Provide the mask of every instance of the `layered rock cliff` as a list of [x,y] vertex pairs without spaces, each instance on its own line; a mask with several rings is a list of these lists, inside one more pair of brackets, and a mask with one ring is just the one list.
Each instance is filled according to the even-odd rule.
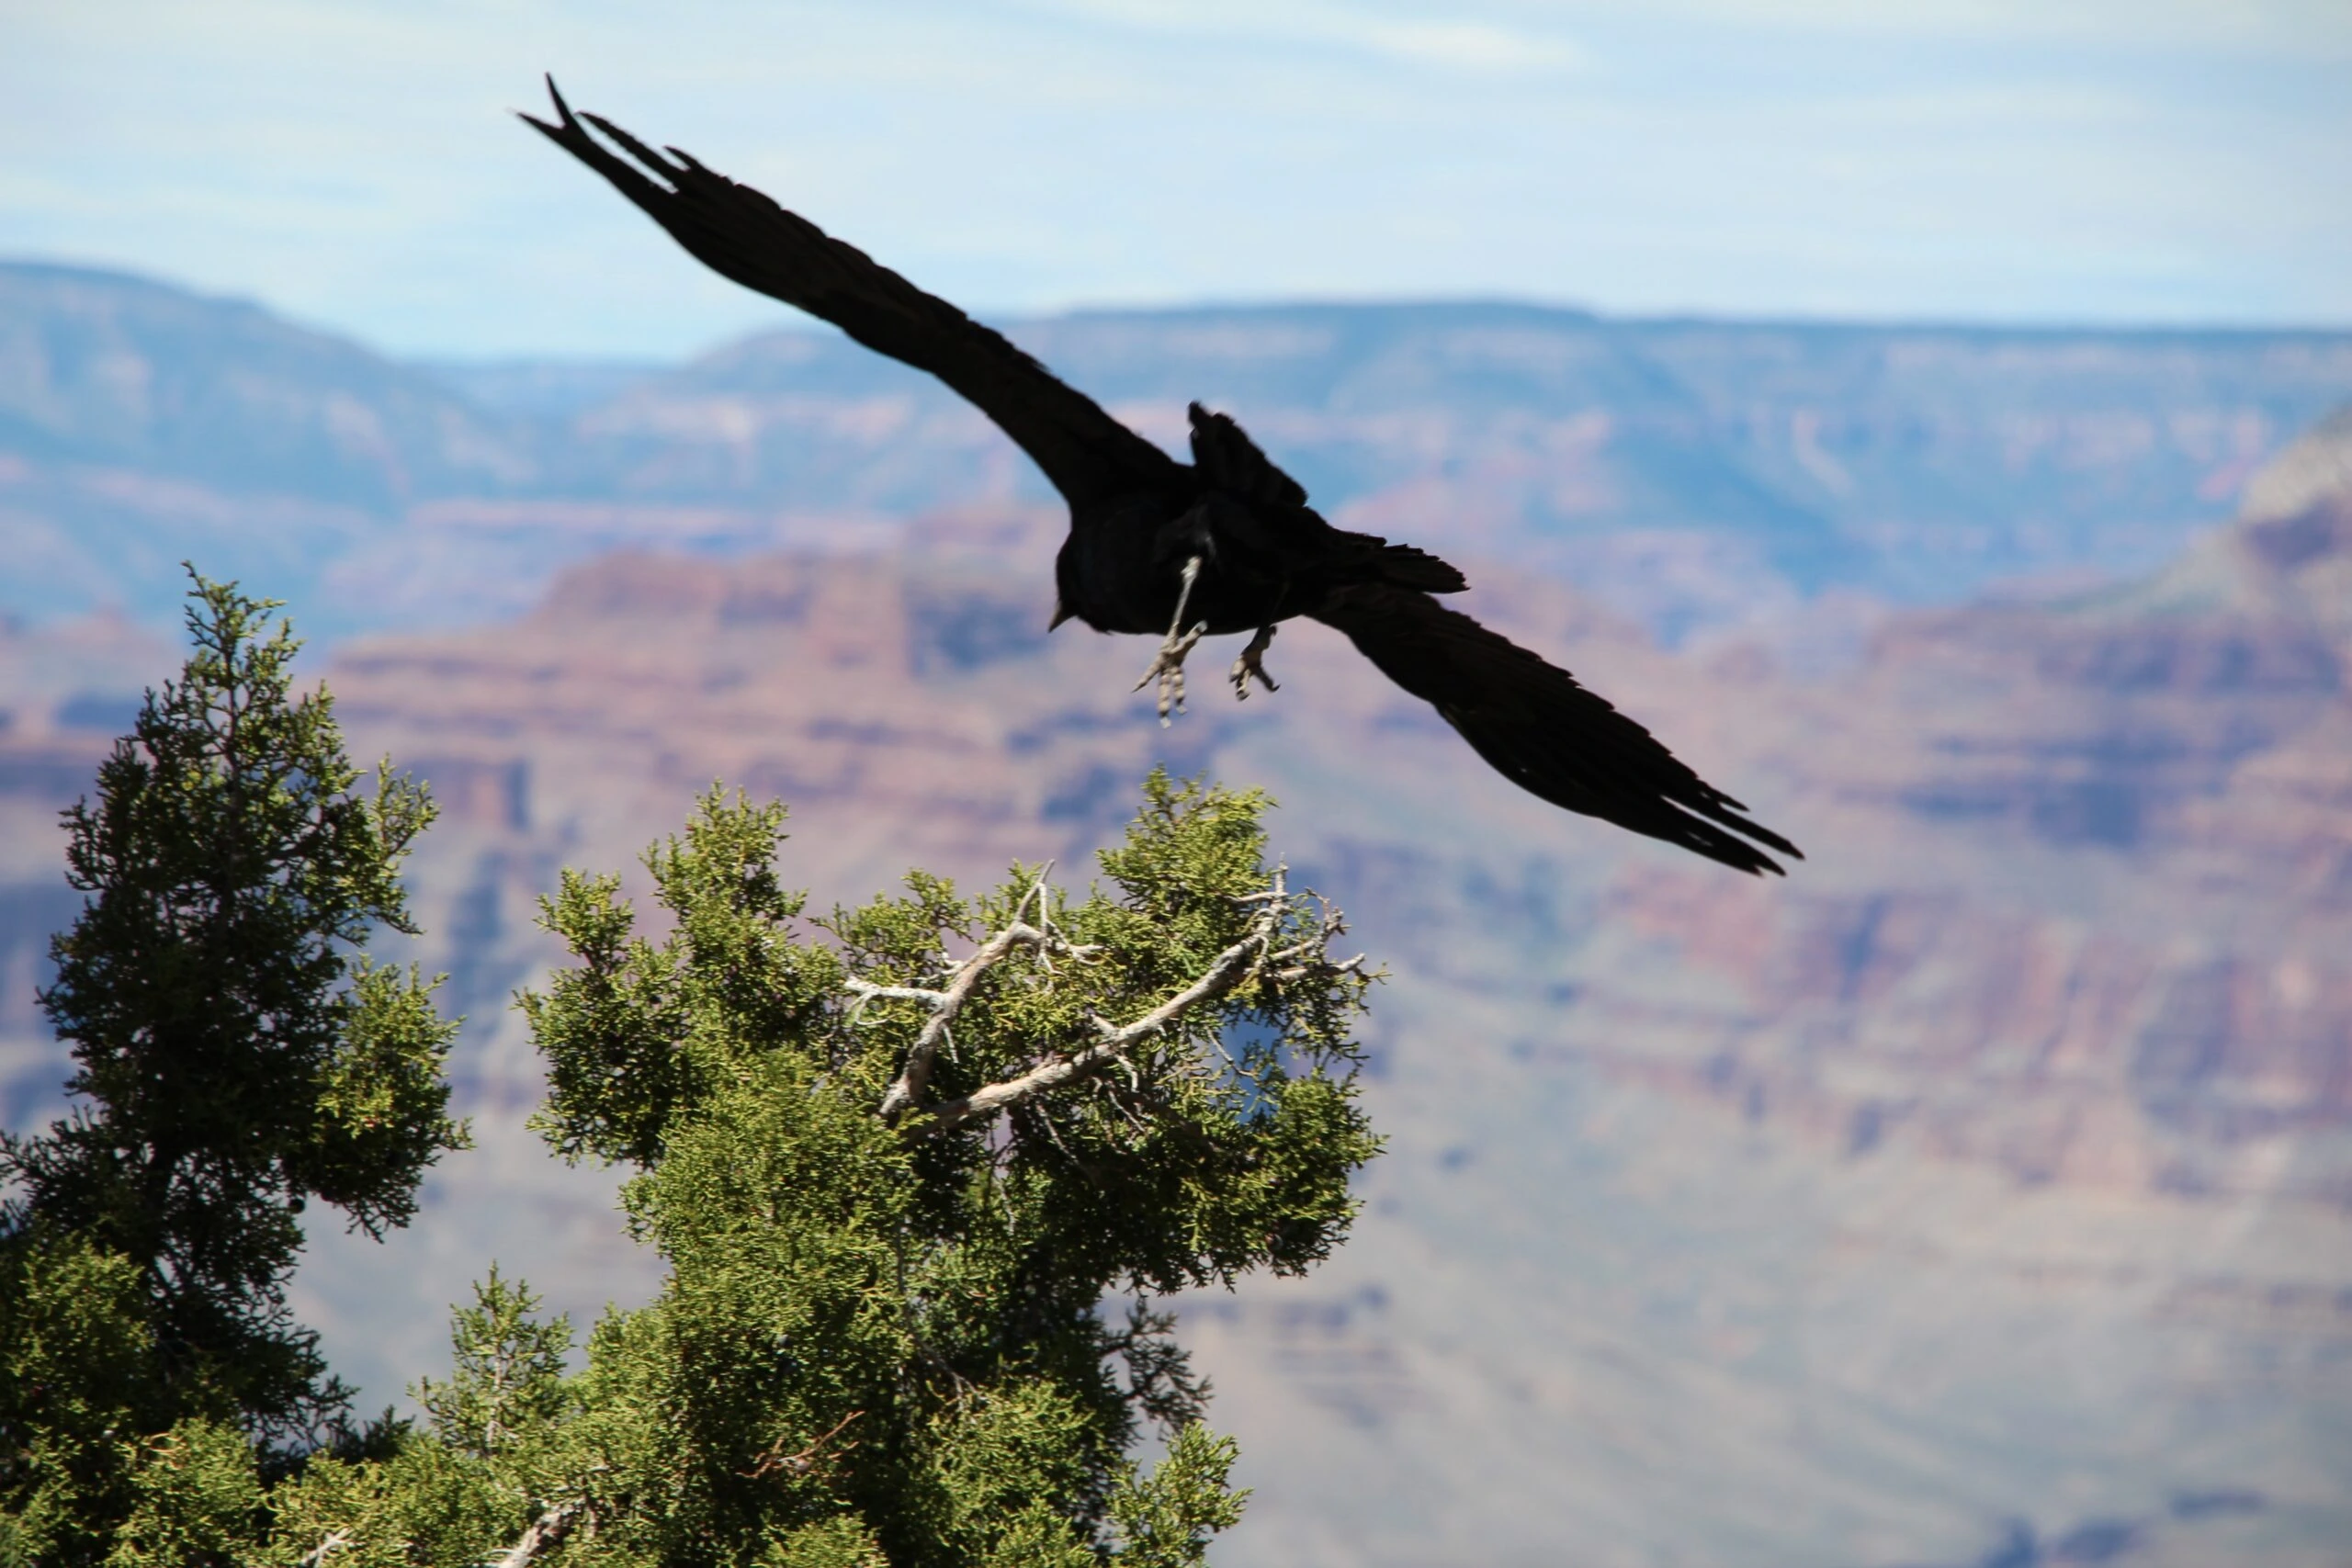
[[[2334,419],[2245,483],[2240,513],[2160,569],[2104,588],[1884,614],[1842,671],[1792,671],[1785,641],[1724,633],[1694,651],[1523,562],[1472,559],[1469,607],[1575,670],[1809,851],[1786,883],[1757,884],[1543,807],[1485,770],[1444,727],[1318,627],[1285,627],[1269,659],[1283,690],[1236,705],[1214,678],[1228,650],[1203,649],[1193,711],[1163,732],[1128,686],[1149,655],[1141,641],[1043,631],[1058,519],[1007,481],[989,506],[910,525],[899,544],[715,558],[639,548],[579,563],[515,621],[345,644],[325,669],[358,756],[386,751],[428,775],[446,809],[416,865],[424,960],[471,1017],[456,1067],[484,1145],[442,1168],[418,1225],[383,1247],[318,1236],[301,1304],[345,1370],[383,1398],[440,1353],[442,1310],[493,1255],[580,1313],[650,1287],[596,1175],[554,1163],[520,1126],[538,1077],[506,1003],[553,955],[530,917],[561,864],[619,869],[716,778],[793,805],[785,874],[825,901],[857,898],[914,863],[970,879],[1052,854],[1075,881],[1154,761],[1273,789],[1276,841],[1395,973],[1374,1002],[1375,1113],[1391,1134],[1357,1239],[1315,1279],[1186,1303],[1258,1498],[1235,1562],[1545,1562],[1815,1564],[2337,1563],[2352,1519],[2352,420]],[[43,935],[71,917],[51,819],[171,654],[120,622],[82,620],[0,634],[0,1021],[12,1122],[51,1101],[62,1067],[31,1005]],[[1675,354],[1754,367],[1694,327]],[[1850,477],[1854,438],[1818,428],[1812,447]],[[2096,451],[2018,436],[2030,464]]]

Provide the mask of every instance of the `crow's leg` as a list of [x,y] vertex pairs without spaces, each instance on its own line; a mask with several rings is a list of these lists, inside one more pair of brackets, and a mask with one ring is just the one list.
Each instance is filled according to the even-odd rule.
[[1183,660],[1205,632],[1205,623],[1197,624],[1186,631],[1183,626],[1186,606],[1203,565],[1203,558],[1197,555],[1188,558],[1182,573],[1182,588],[1170,628],[1153,662],[1133,689],[1139,690],[1158,679],[1158,712],[1163,728],[1170,724],[1170,712],[1182,712],[1184,693]]
[[1244,649],[1232,668],[1229,677],[1236,692],[1237,700],[1246,700],[1250,693],[1250,682],[1254,676],[1271,694],[1280,689],[1262,666],[1262,657],[1270,646],[1277,627],[1271,623],[1260,627]]

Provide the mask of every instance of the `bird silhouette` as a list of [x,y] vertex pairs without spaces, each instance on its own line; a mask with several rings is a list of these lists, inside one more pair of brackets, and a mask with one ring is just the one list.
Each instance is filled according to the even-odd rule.
[[[1745,806],[1703,781],[1645,729],[1561,670],[1432,597],[1468,586],[1457,569],[1419,548],[1335,527],[1307,505],[1307,494],[1227,415],[1190,405],[1192,464],[1183,464],[1120,423],[1003,337],[753,189],[718,174],[674,147],[660,152],[602,117],[574,114],[548,78],[555,121],[521,117],[610,182],[704,264],[731,280],[829,321],[863,345],[933,375],[994,421],[1036,464],[1069,503],[1072,526],[1057,557],[1055,626],[1072,617],[1102,632],[1165,635],[1138,687],[1157,682],[1161,721],[1183,701],[1183,660],[1203,636],[1252,632],[1229,677],[1243,698],[1254,679],[1275,690],[1262,660],[1279,622],[1302,615],[1336,628],[1398,687],[1429,703],[1501,775],[1543,799],[1756,874],[1783,869],[1758,846],[1802,859],[1795,844],[1747,817]],[[583,118],[628,157],[593,138]]]

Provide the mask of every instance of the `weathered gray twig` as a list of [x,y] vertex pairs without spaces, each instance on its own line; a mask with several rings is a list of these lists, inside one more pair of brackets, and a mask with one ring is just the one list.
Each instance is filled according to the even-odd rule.
[[1319,973],[1334,976],[1361,971],[1364,954],[1334,964],[1322,955],[1332,939],[1346,930],[1344,919],[1326,900],[1318,900],[1321,917],[1295,941],[1278,948],[1273,943],[1299,906],[1287,888],[1286,868],[1277,866],[1268,887],[1236,898],[1238,905],[1258,907],[1245,935],[1216,955],[1193,982],[1138,1018],[1122,1025],[1091,1014],[1098,1037],[1083,1048],[1046,1061],[1016,1077],[986,1086],[959,1100],[922,1107],[937,1052],[983,975],[1018,949],[1086,958],[1096,949],[1071,943],[1052,928],[1048,901],[1035,926],[1024,919],[1031,901],[1046,886],[1042,873],[1013,910],[1012,920],[961,963],[951,964],[944,988],[880,985],[853,976],[845,987],[858,998],[852,1015],[870,1000],[917,1000],[931,1010],[879,1111],[885,1121],[895,1121],[911,1107],[925,1112],[907,1135],[925,1139],[1016,1106],[1038,1095],[1117,1063],[1134,1073],[1125,1053],[1193,1010],[1222,998],[1261,975],[1288,983]]
[[1334,964],[1319,959],[1326,943],[1345,929],[1342,919],[1326,903],[1316,932],[1278,950],[1272,944],[1294,906],[1286,886],[1286,868],[1276,867],[1270,888],[1238,900],[1261,906],[1245,935],[1217,954],[1193,983],[1124,1026],[1095,1016],[1098,1039],[1085,1048],[1044,1063],[1013,1078],[989,1085],[966,1097],[933,1107],[913,1133],[920,1137],[938,1135],[976,1119],[989,1116],[1125,1059],[1126,1051],[1191,1010],[1222,998],[1260,975],[1271,972],[1278,980],[1294,980],[1320,970],[1336,976],[1359,970],[1363,954]]
[[1093,950],[1070,943],[1052,929],[1048,903],[1041,902],[1040,925],[1031,925],[1024,919],[1031,901],[1046,887],[1052,863],[1048,862],[1014,909],[1012,921],[967,958],[951,967],[944,989],[881,986],[853,976],[845,987],[859,998],[853,1015],[870,1000],[911,1000],[925,1003],[933,1010],[910,1048],[903,1069],[886,1094],[879,1112],[885,1121],[894,1121],[906,1108],[919,1102],[930,1081],[936,1054],[954,1020],[987,971],[1017,949],[1027,948],[1044,953],[1061,953],[1080,958]]
[[1106,1066],[1133,1045],[1193,1008],[1229,994],[1250,976],[1251,957],[1263,950],[1269,920],[1261,917],[1248,936],[1222,952],[1193,984],[1128,1024],[1115,1027],[1099,1020],[1100,1038],[1086,1049],[1045,1063],[1014,1078],[984,1087],[970,1095],[933,1108],[920,1130],[924,1136],[940,1134],[974,1119],[1004,1110]]
[[590,1499],[583,1495],[551,1505],[537,1517],[514,1545],[492,1556],[499,1568],[526,1568],[542,1554],[557,1549],[590,1510]]
[[348,1549],[351,1543],[351,1531],[345,1528],[337,1528],[329,1531],[314,1548],[299,1559],[297,1568],[321,1568],[334,1552]]

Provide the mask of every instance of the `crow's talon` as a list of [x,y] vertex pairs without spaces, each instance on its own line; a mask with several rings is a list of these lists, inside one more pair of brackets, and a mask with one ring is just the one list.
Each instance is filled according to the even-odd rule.
[[1171,724],[1171,712],[1183,712],[1185,685],[1182,663],[1205,633],[1205,623],[1199,623],[1180,636],[1173,634],[1160,646],[1153,662],[1133,689],[1139,691],[1158,679],[1157,706],[1160,723],[1165,728]]
[[1262,658],[1272,638],[1274,627],[1270,625],[1261,627],[1242,651],[1230,671],[1228,677],[1236,692],[1237,700],[1246,701],[1250,694],[1250,682],[1252,677],[1262,683],[1270,694],[1281,689],[1263,667]]

